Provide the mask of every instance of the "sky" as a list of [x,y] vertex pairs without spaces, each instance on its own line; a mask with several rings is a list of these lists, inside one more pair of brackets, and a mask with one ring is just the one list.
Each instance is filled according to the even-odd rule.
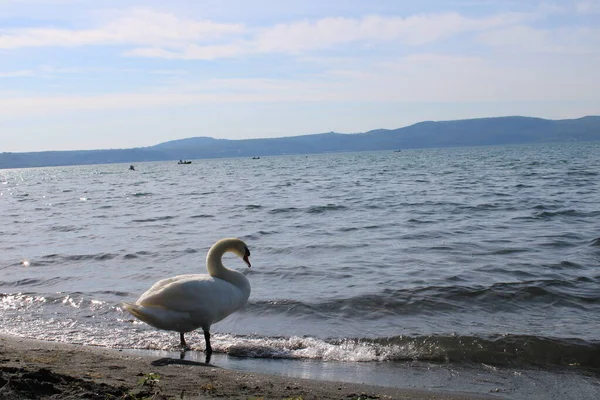
[[559,119],[600,114],[600,0],[537,1],[533,0],[302,0],[89,0],[0,0],[0,152],[121,148],[148,146],[166,141],[195,136],[234,139],[278,137],[327,132],[354,133],[383,128],[394,129],[425,120],[445,120],[514,115]]

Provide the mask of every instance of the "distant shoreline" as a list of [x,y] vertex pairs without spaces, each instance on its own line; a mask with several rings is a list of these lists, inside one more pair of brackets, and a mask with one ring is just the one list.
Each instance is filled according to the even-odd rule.
[[78,165],[84,165],[170,161],[244,157],[254,157],[373,151],[392,151],[410,149],[486,146],[600,141],[600,116],[588,116],[576,119],[556,120],[516,116],[448,121],[428,121],[393,130],[380,129],[362,133],[346,134],[332,132],[319,134],[263,139],[226,140],[207,137],[194,137],[169,141],[152,146],[126,149],[80,150],[28,152],[0,152],[0,169]]

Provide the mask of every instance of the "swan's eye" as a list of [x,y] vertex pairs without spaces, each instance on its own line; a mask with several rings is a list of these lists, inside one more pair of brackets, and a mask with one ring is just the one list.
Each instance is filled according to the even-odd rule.
[[250,256],[250,252],[248,248],[246,246],[245,248],[245,256]]

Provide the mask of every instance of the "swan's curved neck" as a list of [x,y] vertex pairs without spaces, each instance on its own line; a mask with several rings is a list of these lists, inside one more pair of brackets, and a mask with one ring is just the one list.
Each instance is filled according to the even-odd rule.
[[222,258],[225,253],[229,251],[229,247],[228,242],[224,241],[220,241],[211,247],[207,255],[206,265],[208,272],[211,276],[218,277],[223,272],[229,269],[224,266],[222,262]]
[[212,246],[207,255],[206,265],[209,275],[229,282],[243,290],[245,290],[247,286],[249,290],[249,283],[244,275],[239,272],[235,271],[224,266],[222,262],[222,258],[225,253],[232,250],[233,245],[229,240],[224,240],[218,242]]

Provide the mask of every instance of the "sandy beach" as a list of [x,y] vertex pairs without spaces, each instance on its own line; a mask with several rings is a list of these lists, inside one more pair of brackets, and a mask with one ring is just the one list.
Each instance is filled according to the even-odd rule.
[[420,399],[452,400],[485,398],[474,395],[419,391],[345,383],[310,380],[228,370],[212,365],[191,361],[133,355],[118,350],[25,339],[5,335],[0,337],[0,399],[211,399],[215,398],[242,399]]

